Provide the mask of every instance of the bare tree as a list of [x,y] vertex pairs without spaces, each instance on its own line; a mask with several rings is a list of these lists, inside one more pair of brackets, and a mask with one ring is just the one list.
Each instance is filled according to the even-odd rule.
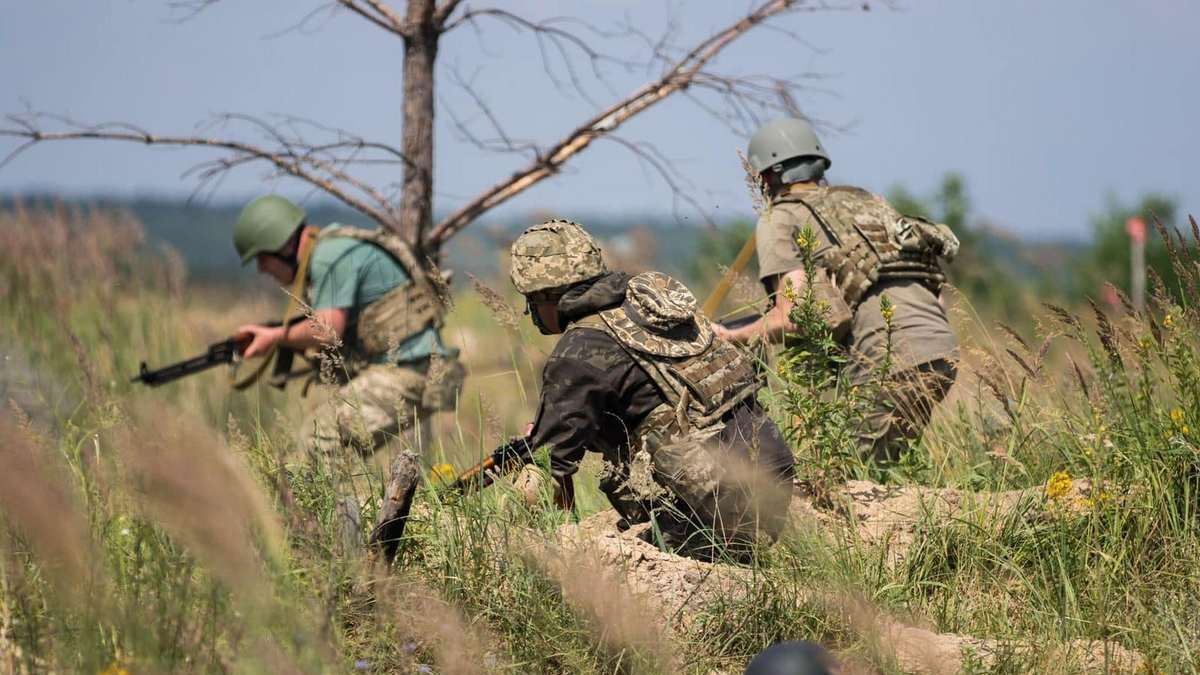
[[[436,260],[444,243],[483,214],[560,171],[565,164],[600,138],[618,143],[660,175],[673,192],[687,200],[682,176],[655,146],[622,138],[614,133],[630,119],[674,94],[684,95],[724,123],[744,134],[767,113],[801,114],[796,99],[802,78],[764,75],[734,77],[711,69],[714,59],[739,38],[758,27],[779,31],[800,42],[800,37],[775,24],[780,17],[803,12],[869,9],[869,2],[758,0],[733,22],[696,43],[682,47],[674,43],[672,31],[655,39],[628,25],[609,32],[567,17],[535,21],[500,8],[471,8],[456,0],[408,0],[402,11],[381,0],[335,0],[322,10],[349,12],[404,40],[402,133],[399,147],[299,118],[263,119],[229,113],[213,120],[206,132],[236,131],[261,138],[253,141],[217,135],[159,135],[126,123],[88,124],[45,113],[9,114],[0,134],[17,139],[19,144],[0,162],[1,168],[30,147],[47,141],[97,139],[172,146],[201,146],[219,151],[218,157],[191,170],[200,181],[198,190],[213,189],[230,169],[253,163],[270,163],[278,174],[292,177],[334,197],[408,240],[421,259]],[[530,34],[537,41],[546,71],[557,88],[571,88],[593,101],[581,84],[581,63],[600,79],[600,64],[633,65],[595,46],[616,34],[644,41],[651,55],[643,66],[652,74],[646,84],[606,105],[548,145],[512,140],[498,118],[464,78],[455,73],[453,81],[467,92],[491,129],[485,138],[451,113],[456,130],[482,149],[525,155],[524,164],[435,223],[432,212],[436,67],[440,41],[449,32],[469,27],[482,34],[486,22],[498,22]],[[380,164],[400,167],[400,185],[382,189],[355,174],[358,168]],[[200,12],[221,0],[181,0],[170,4],[189,13]]]

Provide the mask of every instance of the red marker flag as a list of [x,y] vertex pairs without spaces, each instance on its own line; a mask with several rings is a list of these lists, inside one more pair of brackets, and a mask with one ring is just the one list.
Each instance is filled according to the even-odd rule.
[[1131,240],[1139,244],[1144,244],[1146,241],[1146,234],[1147,230],[1145,221],[1139,217],[1132,217],[1127,220],[1126,227],[1127,232]]

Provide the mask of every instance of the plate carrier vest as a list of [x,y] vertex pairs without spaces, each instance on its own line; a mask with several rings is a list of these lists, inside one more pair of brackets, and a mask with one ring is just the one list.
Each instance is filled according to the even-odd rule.
[[355,328],[356,340],[353,349],[369,359],[385,355],[399,344],[430,327],[440,328],[444,314],[444,306],[435,287],[418,263],[410,247],[398,236],[384,228],[370,229],[339,225],[322,228],[317,241],[334,238],[352,238],[372,244],[388,253],[408,275],[409,281],[394,288],[359,311]]
[[[720,419],[736,406],[754,395],[761,386],[749,357],[729,342],[709,336],[708,344],[690,356],[670,356],[665,353],[669,340],[658,334],[651,340],[639,340],[636,335],[619,328],[632,321],[623,307],[619,306],[573,321],[567,329],[589,328],[602,331],[614,339],[651,379],[665,401],[650,412],[634,431],[634,438],[653,455],[654,447],[675,437],[694,433],[705,436],[717,433],[724,427]],[[706,321],[702,316],[696,315],[694,321]]]
[[832,243],[832,248],[823,254],[821,265],[828,270],[850,309],[854,310],[870,288],[880,281],[909,279],[920,281],[937,294],[946,280],[940,261],[951,262],[959,249],[959,241],[948,227],[922,218],[902,215],[883,199],[857,187],[844,186],[822,187],[789,191],[777,197],[771,204],[793,203],[802,205],[810,211]]

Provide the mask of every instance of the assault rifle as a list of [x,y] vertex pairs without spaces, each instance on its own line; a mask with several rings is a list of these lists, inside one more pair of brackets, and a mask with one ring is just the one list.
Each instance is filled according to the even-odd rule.
[[[234,363],[253,339],[251,335],[232,337],[210,345],[203,354],[154,370],[149,369],[146,362],[141,362],[139,372],[131,381],[154,387],[171,382],[220,365]],[[271,385],[282,389],[293,375],[291,371],[296,352],[286,347],[277,347],[276,352],[276,359],[270,380]],[[302,316],[293,318],[288,321],[289,327],[306,318]],[[284,324],[279,321],[271,321],[261,325],[276,327]]]
[[527,437],[519,437],[510,440],[498,447],[490,456],[461,474],[446,488],[450,491],[461,494],[478,491],[491,485],[499,477],[513,472],[535,461]]
[[[461,474],[446,488],[454,493],[465,494],[483,489],[494,483],[497,477],[510,474],[535,461],[528,437],[519,437],[510,440],[498,447],[490,456]],[[574,483],[570,476],[560,482],[555,493],[555,503],[561,509],[571,511],[574,507]]]

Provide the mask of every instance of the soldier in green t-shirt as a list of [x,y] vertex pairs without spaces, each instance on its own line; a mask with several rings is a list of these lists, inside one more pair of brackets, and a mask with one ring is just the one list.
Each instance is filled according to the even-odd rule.
[[441,308],[430,285],[416,280],[405,267],[403,243],[387,233],[334,225],[323,229],[306,226],[304,211],[282,197],[271,195],[252,200],[243,210],[234,230],[234,243],[244,265],[256,260],[258,269],[285,286],[294,285],[299,277],[304,288],[294,289],[311,308],[313,320],[280,327],[253,324],[240,327],[238,333],[253,337],[243,354],[246,358],[267,355],[279,346],[301,351],[337,348],[333,360],[327,359],[326,375],[343,382],[329,401],[315,408],[300,433],[308,446],[329,456],[349,446],[366,455],[428,417],[433,412],[453,405],[462,382],[462,369],[453,350],[446,350],[440,335]]
[[[763,337],[777,342],[796,329],[789,316],[793,302],[783,290],[788,286],[797,289],[811,283],[818,297],[830,305],[829,323],[848,352],[847,377],[854,386],[868,382],[887,354],[887,326],[881,306],[884,295],[891,302],[892,376],[864,420],[858,439],[865,455],[878,461],[896,460],[906,444],[920,436],[936,405],[944,398],[956,376],[957,341],[941,301],[940,288],[945,279],[939,264],[957,251],[957,241],[945,226],[901,215],[882,198],[858,188],[826,185],[823,175],[831,161],[808,123],[798,119],[781,119],[763,126],[752,137],[747,155],[752,169],[759,173],[770,203],[757,224],[756,233],[760,279],[774,303],[762,319],[737,329],[715,326],[718,335],[742,343]],[[816,237],[814,256],[818,278],[807,280],[798,235],[809,227]]]

